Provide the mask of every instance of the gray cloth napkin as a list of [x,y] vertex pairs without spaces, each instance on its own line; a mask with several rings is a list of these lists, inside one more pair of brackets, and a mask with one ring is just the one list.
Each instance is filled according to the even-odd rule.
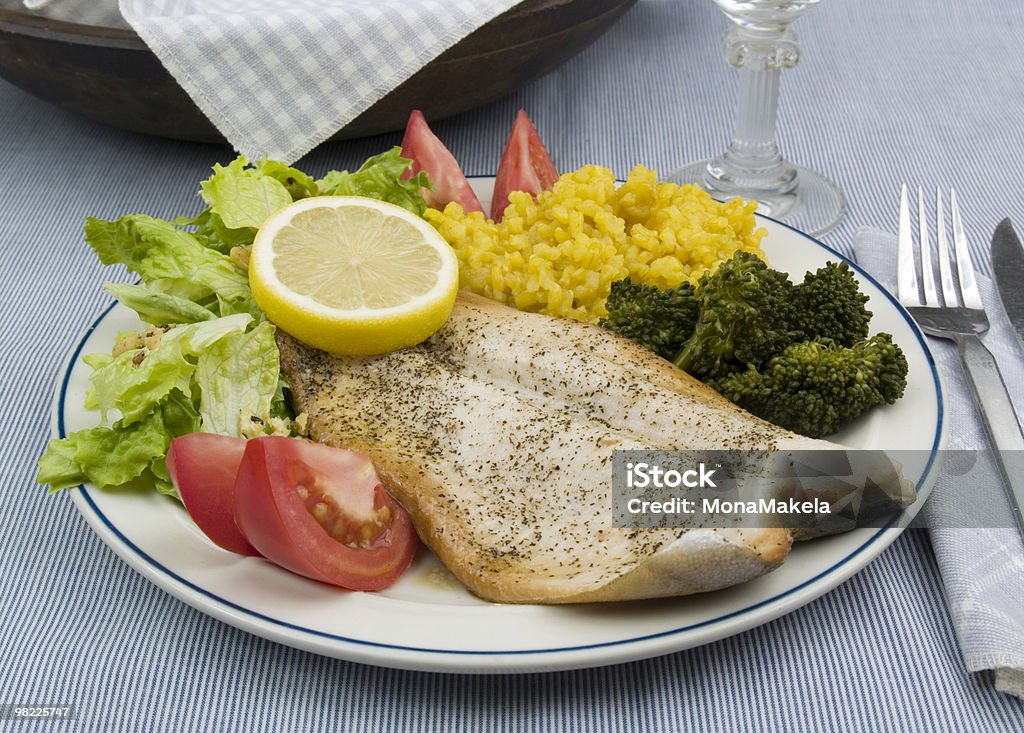
[[107,25],[122,25],[117,10],[234,148],[252,161],[264,155],[291,163],[334,134],[448,48],[521,0],[118,0],[24,0],[31,9],[65,19],[96,23],[96,17],[106,17]]
[[229,142],[244,155],[252,160],[264,155],[291,163],[325,140],[459,40],[520,0],[119,0],[123,16]]
[[[1012,524],[1010,508],[994,465],[984,457],[971,471],[967,482],[955,465],[944,467],[921,514],[930,534],[951,614],[968,671],[993,670],[998,690],[1024,698],[1024,541]],[[928,344],[935,358],[943,386],[947,439],[947,450],[991,450],[953,342],[929,337]],[[991,326],[982,341],[994,355],[1019,411],[1024,402],[1024,359],[991,281],[979,274],[978,283]],[[857,231],[853,245],[858,264],[894,294],[896,290],[897,237],[887,232],[868,228]],[[973,518],[965,528],[962,513],[965,502],[981,508],[982,523]]]

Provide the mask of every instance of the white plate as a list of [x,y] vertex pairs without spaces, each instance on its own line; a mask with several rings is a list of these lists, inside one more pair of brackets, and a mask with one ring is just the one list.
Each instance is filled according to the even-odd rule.
[[[900,528],[866,529],[798,545],[781,568],[750,583],[710,594],[657,601],[560,607],[502,605],[483,602],[465,591],[430,554],[423,550],[413,567],[396,585],[381,594],[346,592],[295,576],[260,559],[236,556],[209,543],[177,504],[163,496],[99,491],[89,484],[72,490],[73,501],[94,530],[125,562],[172,595],[220,620],[261,637],[320,654],[371,664],[421,670],[471,672],[520,672],[576,668],[623,662],[672,652],[730,636],[776,618],[815,599],[862,569],[899,535]],[[907,472],[922,490],[930,485],[942,432],[942,398],[935,366],[923,338],[908,315],[869,277],[859,272],[873,315],[872,330],[892,333],[907,355],[911,371],[907,393],[896,405],[876,411],[836,439],[854,447],[922,450],[927,459]],[[103,313],[71,354],[55,395],[54,431],[59,436],[96,424],[97,415],[82,408],[90,370],[80,361],[80,355],[109,349],[116,333],[138,325],[133,313],[116,304]],[[775,221],[760,220],[769,232],[763,243],[774,266],[802,279],[802,274],[840,256],[822,244]],[[489,179],[476,179],[473,184],[486,196]]]

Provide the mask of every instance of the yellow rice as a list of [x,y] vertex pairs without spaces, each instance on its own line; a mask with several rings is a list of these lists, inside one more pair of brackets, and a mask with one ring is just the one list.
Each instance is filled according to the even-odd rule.
[[453,247],[459,259],[461,287],[524,310],[594,322],[606,315],[605,304],[612,282],[626,277],[663,288],[674,287],[687,280],[695,284],[699,277],[739,249],[759,253],[764,230],[756,227],[755,203],[736,199],[719,204],[698,186],[657,183],[657,173],[638,165],[618,188],[611,169],[591,165],[562,175],[551,190],[540,193],[535,202],[529,194],[513,192],[502,222],[496,224],[477,211],[466,215],[458,204],[448,204],[443,212],[428,209],[426,216]]

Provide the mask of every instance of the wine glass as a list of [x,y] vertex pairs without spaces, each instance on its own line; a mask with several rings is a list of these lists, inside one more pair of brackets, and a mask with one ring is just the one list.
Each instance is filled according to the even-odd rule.
[[735,129],[727,150],[721,155],[710,160],[689,164],[669,175],[668,180],[678,183],[696,183],[721,200],[738,196],[758,201],[758,212],[782,221],[811,235],[823,234],[838,224],[845,212],[845,198],[837,186],[821,174],[785,161],[776,142],[776,127],[781,70],[795,66],[799,59],[799,47],[789,25],[820,0],[713,0],[732,22],[724,43],[725,60],[739,70]]

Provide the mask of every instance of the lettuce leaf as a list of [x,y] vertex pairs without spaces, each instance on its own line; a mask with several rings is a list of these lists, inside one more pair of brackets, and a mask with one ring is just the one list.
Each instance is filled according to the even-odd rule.
[[297,169],[280,162],[264,158],[256,164],[257,170],[263,175],[272,177],[284,185],[289,192],[293,200],[313,196],[320,195],[319,189],[313,177]]
[[278,161],[263,159],[251,166],[244,157],[240,156],[226,166],[215,165],[213,175],[201,184],[200,195],[209,206],[193,219],[181,218],[174,221],[176,225],[193,227],[193,235],[206,246],[227,254],[232,247],[251,244],[258,228],[266,218],[287,203],[319,193],[315,180],[306,173]]
[[255,229],[261,226],[268,216],[294,200],[285,184],[276,175],[268,175],[258,167],[249,167],[245,158],[240,156],[226,166],[215,164],[213,168],[214,175],[202,183],[200,194],[209,206],[212,213],[216,214],[229,229],[248,227]]
[[42,484],[49,485],[51,491],[55,491],[80,484],[89,479],[81,465],[75,458],[81,436],[97,428],[73,433],[68,437],[63,439],[51,439],[48,443],[46,451],[38,461],[37,481]]
[[172,324],[192,323],[212,319],[216,317],[212,311],[190,300],[167,293],[163,293],[140,285],[107,283],[103,289],[124,305],[135,311],[143,322],[158,326],[164,326]]
[[233,247],[252,245],[257,230],[247,227],[232,229],[226,226],[220,216],[207,207],[194,217],[178,217],[169,222],[177,227],[189,229],[191,233],[203,246],[228,255]]
[[176,327],[163,334],[157,347],[152,349],[135,349],[126,351],[94,371],[90,379],[102,420],[106,423],[109,412],[116,410],[121,414],[121,425],[127,426],[149,415],[175,389],[187,396],[192,396],[192,379],[197,367],[197,360],[204,352],[226,336],[242,333],[252,319],[247,314],[239,314]]
[[178,394],[158,410],[153,412],[144,419],[127,426],[119,421],[110,426],[100,426],[78,431],[63,439],[50,440],[46,453],[40,458],[37,480],[53,491],[91,481],[99,487],[126,487],[133,482],[153,485],[164,493],[174,493],[169,480],[162,486],[153,481],[138,481],[142,479],[156,478],[154,471],[166,476],[164,458],[172,438],[198,429],[198,413],[192,408],[192,420],[188,419],[189,402]]
[[204,430],[236,436],[240,434],[239,417],[244,411],[260,416],[269,416],[273,414],[280,373],[279,354],[274,337],[275,327],[264,321],[248,332],[237,332],[219,340],[200,355],[196,372],[196,382],[201,391],[200,406]]
[[247,272],[226,255],[204,246],[192,235],[175,227],[169,222],[141,214],[131,214],[110,222],[88,217],[85,227],[86,240],[105,265],[122,264],[131,272],[139,275],[145,285],[156,291],[187,300],[212,309],[216,314],[247,313],[255,317],[261,314],[252,299]]
[[411,169],[411,161],[401,155],[401,148],[397,146],[370,158],[355,172],[333,171],[315,183],[323,195],[358,195],[389,202],[422,216],[427,208],[419,189],[432,187],[426,173],[422,172],[403,180],[401,176]]

